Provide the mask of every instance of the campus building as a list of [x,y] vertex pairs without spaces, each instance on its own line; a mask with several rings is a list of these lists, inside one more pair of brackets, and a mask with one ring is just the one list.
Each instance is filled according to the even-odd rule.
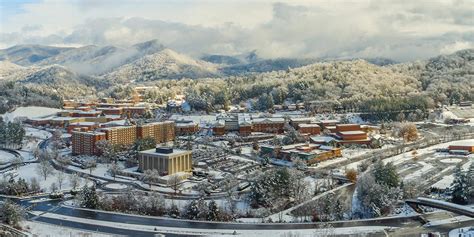
[[175,128],[175,132],[177,136],[189,135],[197,133],[199,131],[199,127],[197,123],[190,121],[188,122],[176,122]]
[[175,123],[172,121],[166,121],[164,122],[158,122],[140,125],[136,127],[136,137],[139,138],[145,138],[150,137],[154,138],[157,144],[159,143],[163,143],[171,141],[173,141],[175,137]]
[[96,143],[101,140],[105,140],[106,138],[106,134],[102,132],[92,132],[74,131],[72,134],[72,154],[75,155],[96,155],[98,154],[98,150],[96,146]]
[[321,128],[318,124],[312,123],[308,124],[300,124],[296,127],[298,127],[298,131],[302,134],[315,135],[317,135],[321,133]]
[[474,142],[469,143],[467,142],[465,143],[457,143],[449,146],[448,148],[451,153],[459,151],[467,151],[469,153],[474,153]]
[[259,118],[257,119],[253,119],[252,124],[252,130],[253,132],[274,133],[283,133],[284,129],[285,120],[282,118]]
[[140,171],[151,170],[155,169],[162,175],[172,175],[179,172],[192,172],[192,153],[191,151],[175,149],[166,147],[162,147],[160,148],[152,149],[139,152],[139,159],[138,159]]
[[312,144],[291,144],[293,145],[279,146],[262,145],[260,148],[260,156],[268,156],[270,157],[288,161],[292,161],[292,157],[296,157],[304,161],[308,164],[312,164],[342,156],[341,149],[335,147],[327,146]]
[[111,144],[116,145],[130,145],[134,143],[137,138],[137,130],[136,126],[122,126],[120,127],[116,127],[102,128],[101,130],[106,134],[106,138]]

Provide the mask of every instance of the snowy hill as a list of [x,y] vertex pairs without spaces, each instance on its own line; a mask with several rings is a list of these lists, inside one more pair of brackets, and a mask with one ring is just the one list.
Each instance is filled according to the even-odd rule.
[[110,71],[118,67],[138,59],[146,55],[155,53],[161,51],[164,47],[155,40],[154,40],[134,45],[128,48],[121,48],[113,46],[105,46],[101,47],[92,45],[73,49],[41,61],[39,65],[46,65],[57,64],[65,66],[78,73],[90,75],[99,75]]
[[218,66],[214,64],[199,60],[196,60],[187,56],[173,51],[169,49],[165,49],[160,52],[145,56],[142,58],[133,62],[122,66],[110,73],[105,75],[105,78],[116,82],[123,81],[150,81],[164,79],[198,78],[207,77],[213,77],[218,75]]
[[18,45],[9,48],[0,50],[0,61],[3,61],[7,60],[16,64],[24,66],[29,66],[38,63],[43,60],[54,56],[70,50],[75,48],[58,47],[38,45]]

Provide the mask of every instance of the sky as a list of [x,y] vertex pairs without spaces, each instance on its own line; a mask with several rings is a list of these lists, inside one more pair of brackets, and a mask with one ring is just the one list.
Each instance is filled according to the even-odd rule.
[[365,58],[382,57],[402,61],[422,59],[441,54],[448,54],[465,48],[474,48],[474,0],[301,0],[285,1],[253,0],[72,0],[0,0],[0,49],[22,44],[40,44],[57,46],[112,45],[124,48],[137,43],[155,39],[171,49],[196,57],[206,54],[238,55],[254,51],[262,58],[296,57],[301,58]]

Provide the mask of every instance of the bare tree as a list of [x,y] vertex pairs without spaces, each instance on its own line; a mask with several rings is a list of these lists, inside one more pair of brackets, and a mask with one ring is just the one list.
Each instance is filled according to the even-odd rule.
[[50,161],[44,160],[42,160],[38,165],[36,168],[37,173],[46,180],[49,175],[53,174],[54,170],[54,169],[49,162]]
[[59,187],[59,190],[62,190],[62,186],[64,182],[66,177],[64,173],[60,171],[58,171],[56,176],[57,180],[57,183]]
[[97,165],[96,161],[94,160],[89,160],[85,162],[85,168],[86,166],[89,170],[89,174],[91,175],[93,170],[96,169]]
[[109,171],[110,175],[114,178],[114,181],[117,175],[120,171],[121,169],[117,163],[112,163],[112,164],[109,169]]
[[51,184],[50,188],[51,192],[55,193],[54,192],[58,191],[58,186],[56,182],[54,182],[52,183]]
[[73,174],[69,176],[69,182],[72,187],[72,189],[76,189],[80,184],[80,178],[77,174]]
[[151,188],[152,183],[158,182],[157,181],[159,177],[159,172],[155,169],[152,170],[145,170],[144,173],[143,177],[143,181],[148,183],[150,188]]
[[178,190],[180,189],[181,185],[181,179],[178,174],[174,174],[169,177],[168,183],[173,190],[174,190],[174,194],[176,195]]

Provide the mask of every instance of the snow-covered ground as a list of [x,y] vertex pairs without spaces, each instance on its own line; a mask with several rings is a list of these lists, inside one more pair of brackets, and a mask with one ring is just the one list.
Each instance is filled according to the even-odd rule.
[[[17,178],[15,179],[21,178],[25,179],[28,183],[32,178],[36,178],[39,183],[42,190],[47,192],[51,191],[50,189],[53,183],[58,183],[57,173],[61,171],[54,170],[53,174],[47,176],[46,180],[38,174],[37,168],[39,165],[39,163],[31,163],[26,165],[18,167],[18,170],[12,170],[5,173],[8,174],[12,174]],[[68,190],[72,188],[69,180],[70,174],[64,173],[64,180],[61,187],[62,190]],[[83,186],[85,184],[91,182],[87,180],[79,177],[80,181],[79,186]]]
[[[458,143],[474,143],[474,139],[467,139],[465,140],[453,141],[445,143],[435,145],[425,148],[417,150],[417,156],[419,156],[433,152],[437,149],[440,148],[446,148],[450,145],[452,145]],[[401,154],[400,154],[383,160],[384,163],[393,162],[395,166],[396,165],[403,163],[411,159],[413,159],[413,156],[411,152],[406,152]]]
[[[454,175],[452,174],[450,175],[444,176],[443,178],[434,184],[433,183],[432,187],[440,189],[445,189],[451,186],[452,183],[454,179]],[[461,168],[463,171],[467,171],[468,170],[470,165],[474,160],[474,158],[471,157],[469,161],[462,165]]]
[[456,158],[449,158],[451,159],[446,159],[440,160],[441,163],[452,164],[456,164],[462,162],[462,159]]
[[0,164],[5,164],[10,162],[14,160],[15,159],[15,155],[12,154],[8,152],[1,150],[0,151]]
[[42,237],[64,237],[62,236],[77,237],[89,236],[98,237],[109,237],[114,235],[111,235],[97,232],[93,232],[70,228],[53,225],[48,224],[44,223],[29,221],[24,221],[22,227],[28,232],[35,236]]
[[47,131],[34,128],[29,127],[25,127],[25,136],[35,137],[36,138],[43,139],[47,139],[51,137],[52,135],[51,133]]
[[469,226],[471,227],[465,227],[452,230],[449,233],[449,237],[470,237],[474,236],[474,226]]
[[428,163],[422,161],[418,162],[422,167],[422,168],[404,177],[404,180],[419,180],[419,178],[423,175],[427,173],[434,168],[434,166]]
[[42,117],[52,115],[62,110],[58,109],[45,107],[32,106],[29,106],[27,107],[19,107],[14,111],[3,115],[3,119],[6,121],[14,121],[15,118],[29,118]]

